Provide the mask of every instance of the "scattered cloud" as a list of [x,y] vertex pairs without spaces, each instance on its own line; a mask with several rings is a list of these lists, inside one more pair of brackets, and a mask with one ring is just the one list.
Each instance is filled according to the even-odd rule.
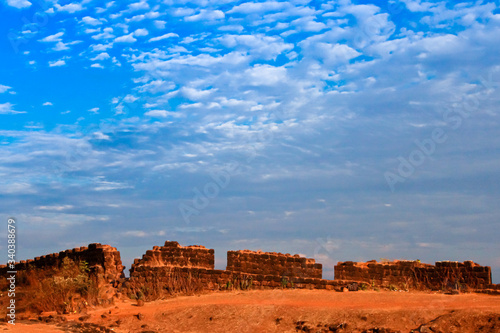
[[86,16],[81,19],[81,21],[85,24],[94,26],[101,25],[102,25],[102,22],[99,20],[89,16]]
[[57,205],[55,206],[38,206],[37,209],[42,210],[57,211],[61,211],[71,209],[73,208],[73,205]]
[[13,109],[14,105],[8,102],[4,103],[0,103],[0,114],[14,114],[27,113],[24,111],[17,111]]
[[162,20],[155,20],[154,23],[155,27],[159,29],[165,29],[165,27],[167,23],[166,21]]
[[169,38],[175,37],[179,37],[179,35],[175,33],[169,33],[149,39],[149,42],[154,42],[162,40]]
[[115,38],[114,42],[117,43],[133,43],[137,41],[137,39],[132,36],[135,34],[131,33],[130,34],[122,36]]
[[58,51],[69,50],[69,48],[66,43],[65,45],[63,42],[57,42],[56,46],[52,49],[55,51]]
[[7,0],[7,5],[20,9],[27,8],[31,6],[33,4],[29,1],[25,0]]
[[63,40],[59,37],[62,37],[64,34],[64,32],[58,32],[58,33],[51,35],[48,36],[41,39],[40,42],[60,42]]
[[0,84],[0,93],[4,93],[11,89],[11,87],[3,85]]
[[143,36],[147,36],[149,33],[147,29],[141,28],[136,30],[135,30],[133,34],[135,34],[133,35],[139,37]]
[[[27,22],[16,31],[4,24],[12,46],[17,47],[22,66],[4,61],[0,89],[0,113],[6,120],[0,128],[0,192],[8,194],[0,204],[4,211],[23,210],[34,228],[51,217],[57,221],[47,233],[60,234],[63,217],[76,222],[64,224],[69,233],[46,237],[53,246],[59,239],[94,240],[104,218],[110,229],[122,228],[118,235],[99,232],[102,242],[130,244],[130,237],[147,245],[168,222],[173,240],[194,232],[205,232],[207,241],[225,245],[240,241],[254,247],[312,255],[331,264],[342,259],[401,256],[437,259],[474,255],[485,264],[492,263],[499,234],[494,232],[496,208],[499,158],[497,113],[500,70],[496,57],[500,43],[499,5],[493,1],[448,3],[404,0],[397,13],[383,4],[344,2],[279,1],[241,2],[229,1],[135,2],[53,2],[44,10],[51,22],[43,27]],[[35,9],[25,1],[8,0],[4,9],[7,15],[21,15]],[[180,210],[180,202],[195,207],[196,213],[186,218]],[[393,194],[384,176],[388,171],[398,176]],[[32,235],[25,235],[40,249],[47,245]],[[327,238],[329,230],[342,231],[334,240]],[[441,132],[446,142],[428,141]],[[137,216],[147,223],[137,232]],[[41,74],[46,80],[21,81]],[[474,245],[481,243],[491,249],[485,252]],[[187,218],[198,227],[185,227]],[[283,233],[282,222],[286,219],[287,231]],[[240,239],[243,228],[246,238]]]
[[60,60],[53,61],[49,61],[49,67],[54,67],[65,66],[66,64],[65,60],[60,59]]
[[91,58],[92,61],[96,61],[105,60],[110,58],[110,56],[107,52],[103,52],[99,54],[93,58]]
[[211,21],[215,20],[222,19],[226,16],[223,14],[225,13],[220,10],[207,10],[203,9],[198,13],[194,15],[188,16],[183,19],[188,22],[199,21]]
[[165,110],[152,110],[147,112],[146,111],[145,115],[151,117],[161,118],[165,118],[168,116],[169,112]]
[[66,12],[72,14],[76,12],[81,11],[85,9],[81,4],[77,3],[70,3],[62,6],[56,3],[54,6],[59,12]]

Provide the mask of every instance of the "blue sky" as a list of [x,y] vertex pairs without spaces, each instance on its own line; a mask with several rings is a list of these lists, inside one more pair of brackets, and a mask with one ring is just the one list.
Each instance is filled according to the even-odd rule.
[[499,207],[500,130],[498,117],[500,69],[500,10],[498,1],[388,1],[266,1],[246,2],[229,0],[110,2],[91,0],[73,3],[66,1],[1,0],[0,13],[0,209],[6,220],[10,215],[18,219],[19,260],[99,241],[118,247],[127,266],[144,251],[168,239],[215,248],[217,268],[224,268],[226,250],[246,249],[300,253],[324,263],[324,276],[331,277],[336,261],[381,259],[470,260],[492,266],[496,282],[500,282]]

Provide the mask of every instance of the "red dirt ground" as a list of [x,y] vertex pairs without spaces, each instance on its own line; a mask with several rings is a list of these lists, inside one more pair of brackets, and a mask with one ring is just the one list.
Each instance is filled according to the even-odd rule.
[[165,300],[148,302],[143,306],[137,306],[136,302],[131,300],[117,301],[114,306],[89,310],[86,316],[81,314],[61,316],[53,314],[54,318],[50,319],[47,314],[29,320],[17,320],[15,326],[1,322],[0,330],[28,333],[35,332],[232,332],[408,332],[419,332],[500,332],[500,297],[475,293],[455,295],[446,295],[441,293],[373,291],[339,292],[320,290],[255,290],[251,291],[218,292],[193,296],[181,296]]

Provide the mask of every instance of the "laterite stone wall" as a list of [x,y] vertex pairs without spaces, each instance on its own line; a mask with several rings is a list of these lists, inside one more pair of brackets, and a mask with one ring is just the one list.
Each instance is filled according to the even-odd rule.
[[314,262],[315,260],[296,255],[292,255],[273,252],[265,252],[257,251],[242,250],[238,251],[228,251],[227,256],[227,266],[226,270],[245,273],[278,276],[285,276],[322,279],[322,265]]
[[61,267],[64,258],[68,258],[76,262],[84,261],[88,263],[90,274],[94,274],[98,279],[101,284],[113,283],[124,277],[123,271],[125,267],[122,264],[119,251],[115,248],[109,245],[103,245],[99,243],[93,243],[85,247],[81,247],[41,256],[33,259],[17,262],[14,269],[10,268],[5,265],[0,265],[0,276],[6,276],[7,272],[12,270],[19,271],[26,270],[30,268],[45,269],[51,269]]
[[152,250],[148,250],[142,257],[141,259],[135,259],[130,270],[131,274],[139,267],[184,267],[197,268],[214,269],[214,250],[200,245],[186,246],[181,246],[178,242],[172,241],[166,241],[164,246],[154,246]]
[[460,285],[466,285],[472,288],[484,288],[491,284],[491,268],[487,266],[481,266],[471,261],[459,262],[442,261],[438,262],[434,265],[421,263],[417,261],[397,261],[380,263],[374,260],[365,263],[359,262],[339,262],[334,268],[335,279],[341,279],[363,281],[368,283],[383,286],[394,285],[405,286],[413,288],[425,288],[438,289]]

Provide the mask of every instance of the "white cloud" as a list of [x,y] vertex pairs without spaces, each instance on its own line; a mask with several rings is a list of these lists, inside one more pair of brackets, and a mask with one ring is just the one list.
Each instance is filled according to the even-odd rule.
[[80,11],[84,9],[81,4],[75,3],[71,3],[62,6],[58,4],[55,4],[55,8],[60,12],[74,13],[78,11]]
[[118,61],[116,57],[113,57],[112,59],[112,63],[119,67],[123,65]]
[[96,191],[109,191],[113,190],[124,189],[133,188],[133,186],[127,185],[123,183],[107,181],[100,179],[96,181],[96,187],[93,189]]
[[159,29],[164,29],[166,25],[167,22],[162,20],[155,20],[154,23],[155,27]]
[[178,7],[173,10],[172,10],[171,14],[172,16],[181,17],[185,17],[190,15],[194,13],[195,12],[194,9],[185,7]]
[[14,7],[19,9],[31,7],[32,3],[26,0],[7,0],[7,4],[12,7]]
[[262,58],[266,60],[270,60],[275,58],[284,51],[289,51],[293,49],[294,45],[289,43],[285,43],[280,37],[271,36],[267,36],[260,34],[253,35],[226,35],[220,39],[223,45],[230,48],[244,48],[251,54],[259,58]]
[[223,31],[232,31],[240,33],[244,30],[244,27],[240,25],[226,25],[218,28],[218,30]]
[[122,36],[115,38],[114,42],[117,43],[133,43],[137,41],[138,40],[133,37],[133,33],[130,33],[130,34]]
[[264,2],[247,2],[236,6],[227,12],[230,13],[237,13],[246,14],[259,13],[273,11],[281,11],[291,5],[285,2],[269,1]]
[[101,132],[97,132],[93,133],[94,138],[98,140],[104,140],[109,141],[111,140],[110,136],[105,134]]
[[299,43],[299,45],[302,49],[304,55],[313,59],[319,59],[325,64],[329,66],[348,63],[350,60],[362,54],[347,45],[343,44],[336,44],[332,43],[318,42],[313,39],[307,39]]
[[127,94],[123,100],[125,103],[132,103],[138,100],[139,98],[130,94],[129,94],[128,95]]
[[110,57],[110,56],[107,52],[103,52],[99,54],[93,58],[92,58],[89,60],[95,61],[99,61],[107,59],[111,58]]
[[98,63],[95,63],[93,64],[89,67],[96,68],[104,69],[104,66]]
[[153,42],[158,41],[169,38],[175,37],[179,37],[179,35],[175,33],[168,33],[161,36],[151,38],[148,42]]
[[144,14],[136,15],[130,18],[125,19],[126,22],[139,22],[144,20],[145,19],[154,19],[160,16],[160,13],[155,11],[154,11]]
[[89,29],[91,28],[86,28],[84,31],[85,34],[92,34],[100,32],[100,28],[95,28]]
[[248,74],[249,82],[254,85],[272,85],[276,84],[280,82],[285,82],[286,78],[286,68],[282,67],[276,67],[272,66],[265,64],[267,65],[257,65],[245,71],[245,74]]
[[10,89],[11,89],[11,87],[3,85],[0,84],[0,93],[3,93]]
[[129,9],[130,12],[135,11],[142,10],[146,10],[150,8],[148,3],[145,1],[142,1],[134,3],[128,5]]
[[53,61],[49,61],[49,67],[55,67],[62,66],[66,65],[66,62],[64,60],[60,59],[61,60]]
[[141,36],[146,36],[150,33],[149,32],[147,29],[141,28],[136,30],[135,30],[133,34],[138,37]]
[[41,105],[46,106],[51,106],[54,105],[50,102],[45,102]]
[[196,108],[200,108],[204,106],[204,104],[199,102],[198,103],[194,103],[188,104],[187,103],[180,105],[180,108],[183,109]]
[[97,52],[105,51],[113,47],[113,43],[108,43],[110,44],[97,44],[91,45],[92,51]]
[[73,205],[57,205],[53,206],[38,206],[37,209],[42,210],[46,210],[61,211],[74,208],[73,207]]
[[173,54],[174,53],[189,53],[189,52],[185,47],[178,45],[176,45],[173,47],[168,48],[169,53]]
[[425,12],[430,10],[430,9],[439,5],[439,3],[425,2],[421,3],[423,2],[420,0],[402,0],[405,4],[408,10],[412,11],[413,12]]
[[99,7],[96,8],[96,13],[100,14],[101,13],[102,13],[106,11],[111,7],[114,5],[115,1],[109,1],[111,2],[107,2],[105,8]]
[[53,35],[50,35],[38,41],[42,42],[59,42],[63,40],[60,37],[64,35],[64,32],[59,32]]
[[180,93],[184,96],[191,100],[196,101],[203,99],[207,97],[211,94],[217,90],[218,89],[200,90],[189,87],[183,87],[180,89]]
[[155,59],[141,63],[132,64],[136,70],[145,70],[149,71],[168,70],[174,68],[182,70],[182,67],[178,67],[181,65],[188,66],[194,66],[209,67],[217,64],[230,65],[234,66],[242,63],[248,60],[247,56],[239,52],[233,52],[220,56],[212,56],[208,54],[200,54],[195,56],[191,55],[180,56],[170,60],[162,61]]
[[[77,187],[75,203],[101,202],[104,208],[110,202],[119,203],[126,213],[144,206],[144,202],[157,206],[150,218],[154,225],[164,213],[172,221],[181,221],[176,205],[183,198],[191,202],[193,187],[202,188],[209,173],[233,159],[242,162],[242,182],[231,183],[231,193],[223,191],[203,214],[203,221],[229,221],[237,218],[263,225],[282,220],[284,211],[293,211],[286,222],[291,229],[300,231],[300,221],[315,215],[310,249],[301,248],[301,242],[287,240],[297,252],[312,254],[315,240],[331,222],[348,225],[349,220],[363,220],[363,216],[389,202],[397,213],[371,221],[367,231],[378,242],[388,235],[378,233],[388,222],[409,216],[404,202],[423,202],[428,193],[453,191],[457,178],[466,189],[475,180],[477,204],[464,205],[468,210],[492,216],[487,207],[494,207],[494,188],[478,185],[478,179],[495,175],[497,142],[488,138],[498,137],[497,119],[481,113],[498,105],[498,95],[493,86],[487,98],[480,100],[481,110],[463,121],[482,135],[467,135],[468,140],[451,140],[441,146],[431,165],[426,162],[399,190],[398,195],[384,194],[381,171],[405,153],[415,139],[423,140],[425,133],[411,128],[408,124],[432,124],[441,118],[442,105],[479,87],[477,76],[492,73],[496,82],[500,72],[495,71],[500,17],[487,19],[473,13],[431,19],[428,23],[445,26],[436,30],[420,21],[422,16],[433,16],[438,13],[404,14],[406,20],[398,20],[398,31],[388,38],[379,34],[379,23],[386,25],[385,19],[369,20],[378,10],[373,7],[358,8],[354,17],[341,9],[354,1],[324,1],[317,5],[305,0],[238,2],[203,0],[167,0],[152,4],[169,22],[159,31],[145,15],[135,16],[134,20],[144,19],[143,23],[130,25],[130,31],[125,32],[115,22],[124,22],[125,14],[113,23],[114,35],[121,36],[145,27],[150,33],[145,40],[160,42],[127,44],[111,52],[113,39],[87,44],[73,61],[68,60],[68,66],[88,67],[98,60],[109,67],[114,56],[127,65],[122,74],[127,82],[114,96],[121,96],[112,107],[122,102],[126,116],[113,119],[117,127],[87,134],[85,140],[108,140],[104,146],[89,145],[78,166],[77,180],[71,172],[63,174],[64,182],[54,177],[45,163],[64,158],[79,150],[70,145],[51,146],[49,153],[43,150],[38,139],[26,148],[30,140],[0,140],[1,151],[32,159],[25,164],[0,162],[2,179],[14,179],[14,190],[21,183],[30,183],[37,190],[47,169],[47,185],[56,199]],[[203,9],[215,9],[222,3],[242,4],[229,19],[207,29],[202,24],[174,23]],[[467,151],[485,151],[486,158],[474,161],[474,179],[462,178],[445,168],[460,159]],[[433,214],[452,223],[454,206],[448,207],[449,215],[432,203],[444,201],[438,198],[427,206],[423,205],[409,225],[427,220],[433,228]],[[67,30],[61,42],[92,26],[77,22],[72,16],[109,17],[110,10],[101,16],[90,10],[61,17]],[[86,112],[86,122],[74,123],[78,106],[67,105],[73,112],[58,124],[71,123],[71,131],[56,131],[54,135],[63,136],[78,133],[92,119],[100,124],[99,117]],[[133,185],[138,183],[136,195],[130,202],[119,189],[116,194],[104,191],[124,183]],[[417,242],[426,232],[416,235],[409,230],[407,234],[392,234],[388,236],[412,240],[395,248],[418,248]],[[353,191],[353,200],[346,200],[332,192],[321,190],[327,183]],[[291,187],[290,193],[300,193],[300,198],[266,196],[270,185],[280,189]],[[247,207],[240,211],[241,199],[231,206],[232,193],[247,193],[248,188],[253,189]],[[334,206],[323,203],[339,202],[344,206],[357,205],[356,214],[336,214]],[[180,3],[195,7],[196,11],[175,19],[171,14]],[[192,44],[155,37],[168,33],[178,32]],[[418,200],[406,191],[409,183],[411,188],[431,186]],[[90,182],[88,175],[111,175],[112,184]],[[122,98],[132,91],[138,98],[133,113]],[[57,27],[48,24],[34,40],[58,32]],[[164,188],[180,188],[175,198],[160,198]],[[317,18],[328,5],[339,14],[321,20]],[[133,218],[124,218],[123,232],[135,230]],[[294,36],[280,38],[278,34],[290,28],[298,31]],[[458,11],[459,6],[475,6],[461,2],[442,6]],[[262,142],[256,136],[272,132],[274,138]],[[0,83],[16,86],[15,80],[2,76]],[[366,195],[356,190],[367,184],[372,191]],[[55,204],[40,201],[39,205],[66,205],[64,197]],[[22,55],[24,63],[38,55],[34,50],[29,56]],[[279,242],[269,246],[291,252]],[[152,168],[161,165],[166,172],[151,172]],[[49,128],[40,131],[33,128],[24,132],[51,132]],[[294,185],[296,178],[303,186],[298,192]],[[182,114],[186,121],[175,120],[174,114]],[[260,158],[245,160],[246,152]],[[458,253],[442,248],[444,256]],[[75,240],[56,234],[57,238],[70,242]],[[487,174],[481,171],[487,164],[492,169]],[[66,212],[37,210],[40,214]],[[115,5],[117,11],[126,8],[127,4]],[[233,226],[223,222],[221,227],[233,230]],[[204,103],[187,102],[187,96]],[[0,186],[0,191],[13,190],[8,186]],[[355,127],[359,129],[355,133],[343,130]],[[488,225],[494,225],[494,219],[484,219]],[[249,239],[260,238],[255,233],[247,235]],[[251,246],[263,247],[262,239]],[[182,97],[185,104],[179,108],[178,102]],[[247,215],[246,210],[254,210],[254,216]],[[309,43],[298,43],[309,36]],[[460,202],[451,198],[446,204]],[[413,99],[421,104],[408,105]],[[24,119],[18,115],[0,115]],[[361,47],[356,40],[366,41]],[[91,191],[97,186],[102,192]],[[448,22],[456,24],[451,30]],[[367,252],[355,256],[371,255]]]
[[14,104],[8,102],[6,103],[0,104],[0,114],[14,114],[27,113],[24,111],[17,111],[13,109]]
[[116,28],[118,28],[122,29],[122,30],[124,34],[128,34],[129,30],[129,25],[124,23],[118,23],[114,24],[115,29]]
[[219,19],[223,19],[225,16],[224,12],[223,12],[219,10],[208,10],[202,9],[199,13],[191,16],[185,17],[185,19],[184,20],[188,22],[199,21],[203,20],[204,21],[211,21]]
[[32,194],[36,193],[36,191],[31,184],[24,182],[10,182],[6,187],[4,183],[0,183],[0,193],[4,194],[8,194],[10,195],[15,194],[19,195],[26,194]]
[[95,107],[90,109],[87,111],[97,114],[100,109],[99,107]]
[[89,16],[86,16],[81,19],[84,24],[95,26],[100,25],[103,23],[99,20]]
[[[130,231],[123,232],[120,234],[124,237],[146,237],[150,235],[151,234],[144,232],[146,231],[138,230],[134,230]],[[157,233],[153,234],[156,235],[156,234]]]
[[52,50],[57,51],[69,50],[69,47],[64,43],[59,41],[53,49],[52,47]]
[[151,117],[161,118],[165,118],[168,116],[169,112],[165,110],[152,110],[147,112],[146,111],[145,115]]
[[296,27],[300,27],[300,31],[301,30],[309,32],[318,32],[322,30],[327,28],[326,24],[319,22],[315,21],[315,17],[313,16],[309,16],[307,17],[303,17],[295,20],[291,22],[291,25]]
[[146,83],[138,88],[140,93],[149,92],[155,94],[161,92],[166,92],[175,89],[175,85],[173,82],[165,81],[160,79],[158,80],[154,80]]
[[109,27],[103,29],[103,33],[102,33],[92,36],[93,39],[97,40],[106,39],[115,38],[115,35],[113,35],[113,28]]

